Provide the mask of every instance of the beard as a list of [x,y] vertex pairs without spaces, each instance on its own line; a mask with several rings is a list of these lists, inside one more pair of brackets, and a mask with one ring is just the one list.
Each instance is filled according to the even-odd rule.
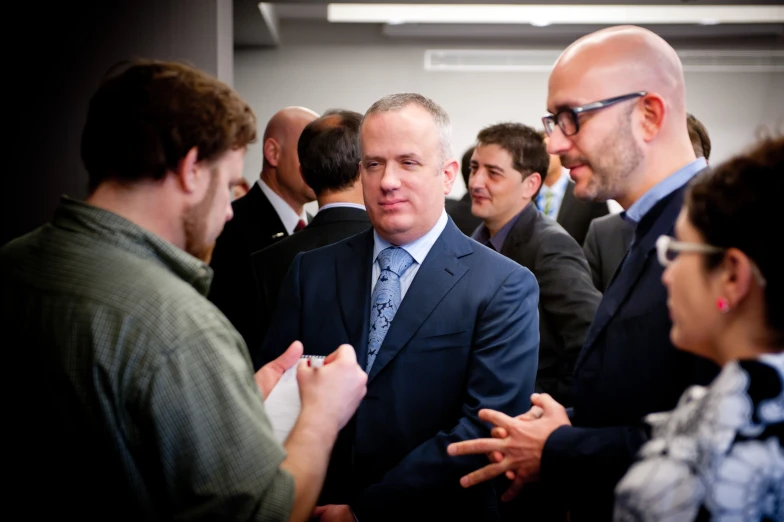
[[218,174],[213,171],[207,190],[203,199],[185,211],[182,218],[183,227],[185,234],[185,251],[191,255],[209,264],[215,244],[215,238],[209,238],[208,233],[210,217],[214,204],[215,198],[217,194]]
[[562,164],[567,165],[583,164],[589,167],[592,173],[585,187],[578,196],[580,199],[601,202],[617,198],[625,193],[628,182],[643,160],[643,151],[639,145],[634,139],[631,126],[631,114],[635,108],[631,107],[628,111],[620,116],[614,131],[608,134],[594,149],[598,152],[593,160],[589,160],[587,156],[574,156],[564,155],[560,156]]

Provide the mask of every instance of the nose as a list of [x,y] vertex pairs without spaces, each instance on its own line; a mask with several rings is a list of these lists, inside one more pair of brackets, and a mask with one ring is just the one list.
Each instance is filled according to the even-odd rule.
[[482,188],[485,180],[483,169],[479,168],[472,172],[469,177],[469,184],[468,188],[470,192],[471,191]]
[[662,282],[669,292],[669,286],[671,282],[672,277],[671,273],[672,269],[672,264],[669,264],[664,270],[661,278]]
[[230,221],[233,217],[233,208],[231,204],[231,202],[229,202],[226,213],[226,216],[225,220],[226,222]]
[[552,155],[561,155],[570,149],[572,145],[571,140],[565,136],[559,126],[555,125],[547,141],[547,152]]
[[395,166],[392,162],[388,162],[385,166],[382,174],[380,186],[383,192],[397,190],[400,186],[400,179]]

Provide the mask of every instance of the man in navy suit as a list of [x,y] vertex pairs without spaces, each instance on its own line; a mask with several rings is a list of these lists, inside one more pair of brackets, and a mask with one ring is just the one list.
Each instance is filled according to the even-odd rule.
[[539,339],[537,282],[530,271],[465,236],[445,213],[445,199],[456,177],[459,163],[451,157],[451,130],[448,115],[437,104],[419,94],[397,94],[380,99],[365,114],[360,131],[361,177],[365,204],[373,229],[335,244],[297,255],[283,284],[279,304],[263,347],[263,363],[277,356],[294,340],[302,340],[306,354],[325,355],[344,342],[352,345],[368,375],[368,392],[351,423],[339,434],[317,514],[324,520],[369,521],[390,520],[499,520],[493,484],[462,492],[459,477],[481,466],[486,458],[475,456],[453,459],[445,451],[450,442],[489,436],[489,429],[477,416],[480,407],[488,407],[511,414],[528,409],[536,375]]
[[548,115],[543,120],[549,137],[548,152],[558,154],[576,184],[574,193],[582,199],[599,200],[616,199],[625,210],[624,217],[634,228],[633,241],[616,278],[604,294],[575,366],[573,411],[569,414],[547,394],[532,397],[534,408],[515,420],[499,412],[483,411],[480,417],[495,424],[494,439],[453,444],[448,451],[453,455],[490,452],[493,463],[462,479],[466,487],[505,473],[514,480],[504,498],[513,498],[527,482],[539,479],[544,486],[558,491],[558,499],[570,508],[572,521],[612,519],[613,490],[647,437],[644,415],[674,408],[686,386],[710,382],[718,369],[706,360],[675,349],[668,338],[671,326],[661,279],[662,269],[655,256],[655,241],[661,234],[672,234],[687,183],[706,166],[704,158],[696,158],[687,132],[683,70],[676,52],[662,38],[640,27],[620,26],[587,35],[568,47],[556,62],[549,80]]

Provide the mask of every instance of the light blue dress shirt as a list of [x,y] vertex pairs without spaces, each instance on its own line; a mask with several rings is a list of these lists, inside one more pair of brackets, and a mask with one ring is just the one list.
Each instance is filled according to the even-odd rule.
[[394,246],[399,246],[407,251],[413,258],[415,262],[403,275],[400,279],[401,291],[401,303],[404,298],[419,268],[432,247],[447,225],[448,219],[445,209],[432,229],[423,236],[416,240],[406,245],[393,245],[378,235],[374,229],[374,244],[372,274],[372,281],[371,294],[375,286],[381,271],[378,261],[378,254],[387,247]]
[[646,214],[660,201],[680,187],[685,184],[699,172],[707,167],[707,163],[704,157],[700,157],[686,165],[660,182],[650,189],[640,198],[629,207],[625,212],[621,213],[622,218],[636,226]]

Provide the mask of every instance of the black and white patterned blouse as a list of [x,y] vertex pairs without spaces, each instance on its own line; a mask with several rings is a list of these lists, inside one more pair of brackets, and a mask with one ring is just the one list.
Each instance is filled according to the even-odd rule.
[[784,438],[784,353],[762,355],[757,359],[727,363],[709,387],[693,386],[685,391],[676,409],[671,412],[652,414],[645,418],[652,428],[652,438],[640,450],[637,460],[617,486],[614,518],[615,522],[648,521],[784,521],[784,450],[781,443]]

